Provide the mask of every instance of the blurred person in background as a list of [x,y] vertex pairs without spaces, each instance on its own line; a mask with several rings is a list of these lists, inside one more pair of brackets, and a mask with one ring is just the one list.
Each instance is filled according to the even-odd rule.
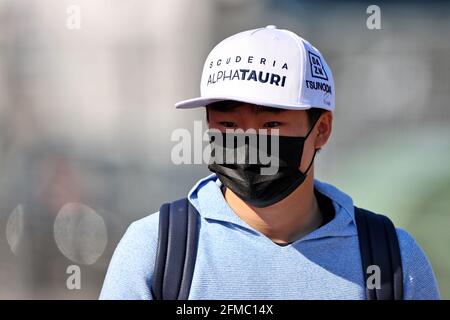
[[[238,130],[266,130],[270,135],[257,134],[257,142],[276,134],[278,138],[278,169],[275,174],[263,175],[260,170],[268,167],[259,163],[255,164],[223,163],[214,161],[207,166],[213,173],[197,182],[188,195],[188,206],[194,210],[198,235],[192,272],[183,298],[194,299],[358,299],[385,298],[385,284],[394,285],[388,298],[405,299],[439,299],[439,291],[432,268],[424,252],[409,233],[399,228],[394,229],[395,239],[386,239],[378,232],[372,241],[373,247],[384,241],[398,249],[400,272],[381,269],[381,289],[368,290],[363,239],[358,212],[351,197],[337,187],[314,178],[314,160],[316,153],[326,145],[331,135],[335,100],[335,89],[331,70],[319,50],[293,32],[270,26],[241,32],[222,41],[211,51],[205,62],[201,82],[201,97],[176,103],[177,108],[205,107],[209,128],[220,132],[215,138],[234,139]],[[158,264],[161,210],[131,224],[116,249],[108,269],[100,296],[101,299],[162,299],[154,286]],[[211,145],[219,150],[220,144],[211,139]],[[400,273],[400,283],[391,284]],[[385,281],[384,270],[391,278]],[[371,213],[360,213],[365,218]],[[385,223],[391,222],[378,216]]]

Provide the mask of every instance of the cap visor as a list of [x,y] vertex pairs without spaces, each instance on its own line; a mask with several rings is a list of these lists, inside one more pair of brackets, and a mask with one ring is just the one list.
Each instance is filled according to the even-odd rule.
[[230,100],[259,105],[264,106],[284,109],[299,110],[304,110],[312,108],[312,105],[302,104],[287,104],[264,101],[261,101],[257,99],[253,99],[245,97],[229,97],[200,97],[181,101],[176,103],[175,106],[177,108],[183,109],[203,107],[211,103],[221,101]]

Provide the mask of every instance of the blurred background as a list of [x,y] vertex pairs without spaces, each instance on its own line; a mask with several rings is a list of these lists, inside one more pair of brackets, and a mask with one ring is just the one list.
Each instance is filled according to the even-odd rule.
[[[198,179],[210,174],[205,165],[173,165],[169,157],[174,144],[169,137],[175,128],[193,130],[193,120],[205,120],[204,110],[176,110],[173,105],[180,100],[197,96],[204,59],[215,44],[227,36],[244,30],[273,24],[293,31],[312,42],[323,54],[334,73],[337,95],[333,137],[316,160],[316,178],[333,184],[352,196],[356,204],[390,216],[397,225],[408,230],[427,253],[438,279],[442,297],[450,299],[450,5],[444,1],[411,2],[395,1],[384,2],[265,0],[0,0],[0,299],[97,299],[114,248],[131,222],[157,211],[161,203],[185,196]],[[366,9],[371,3],[381,7],[381,30],[368,30]],[[67,284],[72,264],[80,268],[80,289],[70,290]],[[68,27],[72,4],[80,10],[80,29]]]

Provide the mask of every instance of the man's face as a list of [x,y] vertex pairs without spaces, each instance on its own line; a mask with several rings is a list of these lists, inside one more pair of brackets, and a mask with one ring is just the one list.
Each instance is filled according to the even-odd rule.
[[[270,129],[279,129],[279,135],[288,136],[305,136],[309,130],[311,125],[308,120],[308,116],[305,110],[291,110],[259,106],[252,104],[237,102],[225,102],[208,105],[207,107],[209,128],[224,131],[227,129],[241,129],[245,131],[248,129],[266,129],[270,135]],[[306,169],[313,155],[315,149],[323,147],[331,133],[332,113],[328,111],[322,114],[313,130],[305,143],[302,161],[300,168],[302,171]]]
[[209,127],[223,131],[227,129],[239,129],[246,130],[251,128],[257,130],[266,128],[270,134],[270,129],[278,129],[280,135],[291,136],[305,136],[310,127],[306,111],[302,110],[290,110],[275,108],[259,106],[252,104],[236,102],[228,103],[214,104],[207,106],[207,110],[209,118]]

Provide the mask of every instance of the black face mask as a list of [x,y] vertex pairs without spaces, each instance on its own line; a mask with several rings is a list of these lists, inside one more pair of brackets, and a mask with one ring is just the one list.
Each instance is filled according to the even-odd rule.
[[[305,173],[299,170],[305,142],[317,122],[317,119],[305,137],[276,136],[260,134],[217,132],[213,136],[210,132],[210,142],[212,149],[211,158],[212,162],[208,166],[209,170],[216,173],[222,184],[229,188],[244,201],[256,207],[266,207],[274,204],[285,198],[304,182],[318,149],[315,150],[313,157]],[[278,137],[278,151],[270,142]],[[274,169],[274,162],[276,162],[278,170]],[[277,173],[266,174],[273,171]],[[268,159],[277,161],[267,161]]]

